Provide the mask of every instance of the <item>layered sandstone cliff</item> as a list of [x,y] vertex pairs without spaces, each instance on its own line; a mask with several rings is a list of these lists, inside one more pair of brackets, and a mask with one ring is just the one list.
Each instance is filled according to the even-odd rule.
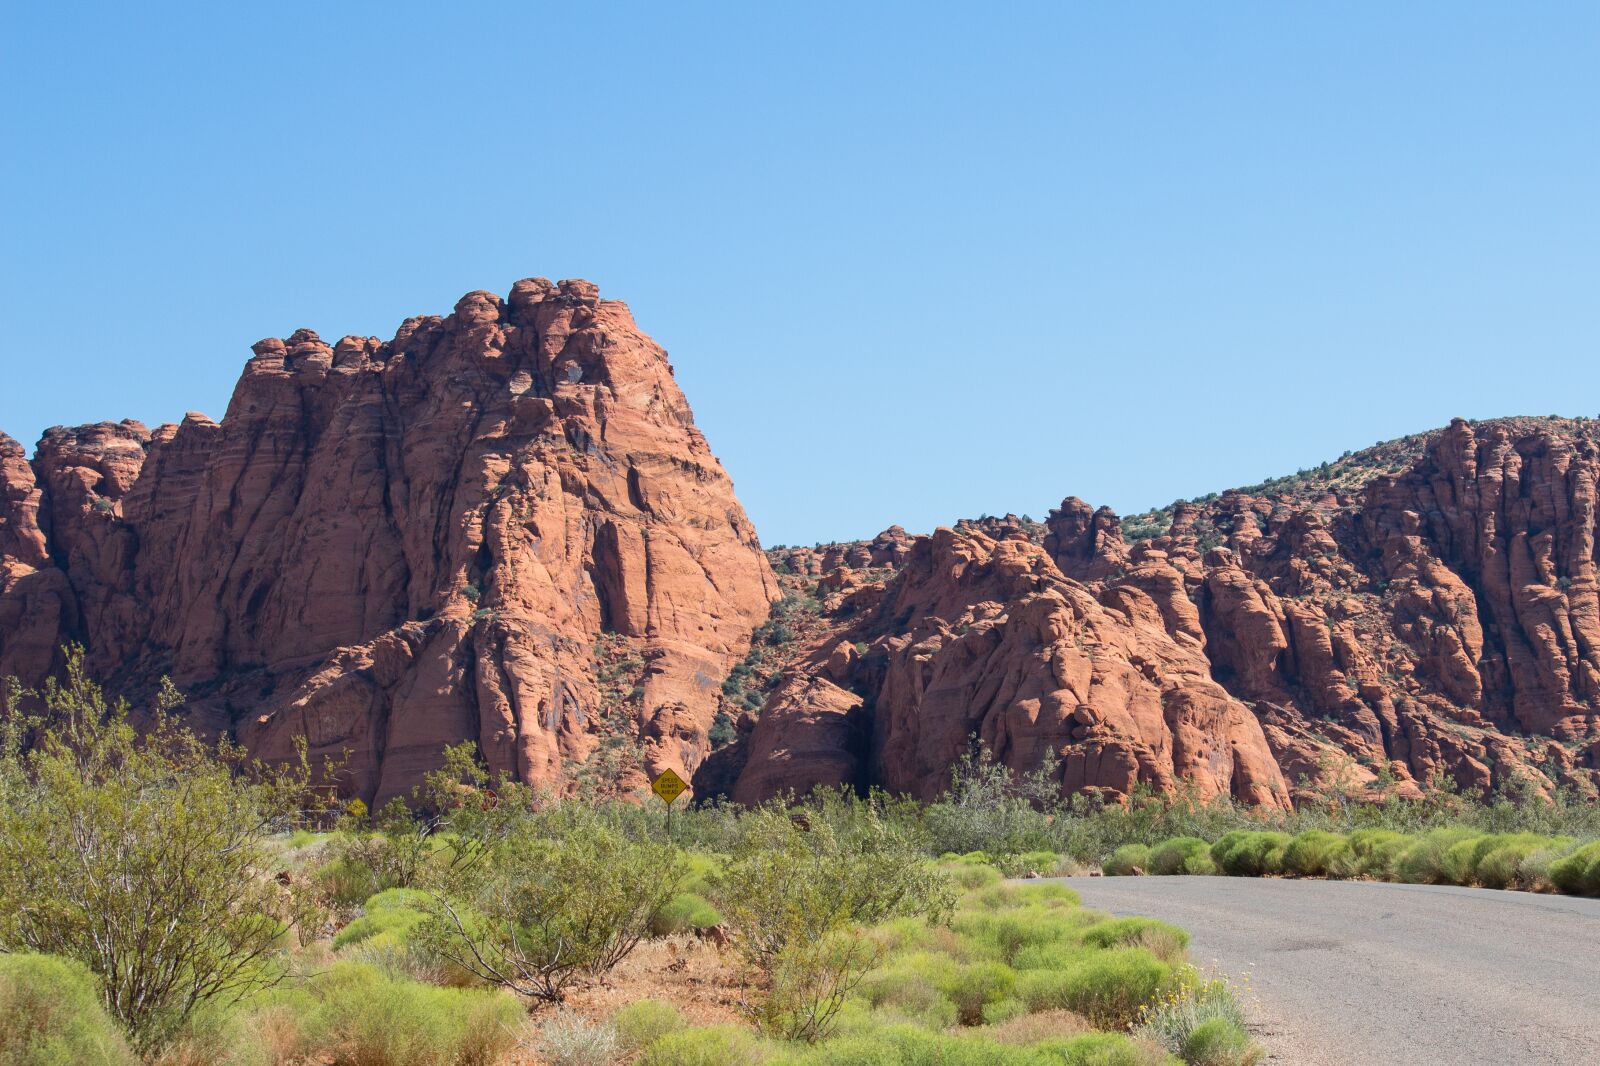
[[811,575],[833,625],[796,652],[759,715],[744,722],[734,751],[713,763],[741,767],[728,791],[745,802],[823,781],[873,783],[931,798],[974,736],[1016,770],[1033,770],[1047,747],[1062,759],[1062,788],[1125,795],[1138,783],[1168,790],[1185,778],[1201,793],[1278,806],[1298,791],[1418,790],[1444,783],[1483,791],[1595,793],[1600,780],[1600,609],[1596,586],[1596,499],[1600,476],[1600,431],[1584,421],[1512,419],[1450,428],[1369,450],[1299,477],[1142,516],[1138,538],[1127,538],[1118,516],[1069,497],[1043,527],[1008,515],[908,539],[895,530],[870,543],[774,552],[781,570]]
[[539,784],[629,789],[666,766],[693,776],[697,792],[749,801],[835,782],[935,797],[975,738],[1018,771],[1058,758],[1063,790],[1125,795],[1141,784],[1280,807],[1306,791],[1421,790],[1443,782],[1486,791],[1595,791],[1600,782],[1600,590],[1596,579],[1600,428],[1586,420],[1510,419],[1451,427],[1378,445],[1299,475],[1123,519],[1070,497],[1042,523],[1007,515],[914,536],[895,526],[869,541],[763,552],[657,346],[591,284],[527,279],[508,294],[468,293],[450,315],[409,318],[391,341],[349,336],[330,346],[309,330],[259,342],[221,422],[196,414],[153,430],[132,421],[49,430],[33,453],[0,435],[0,673],[35,685],[59,668],[63,643],[83,642],[94,674],[135,695],[170,675],[204,728],[229,731],[270,759],[308,738],[313,755],[345,758],[349,790],[378,803],[415,785],[448,743],[476,741],[492,765]]
[[54,668],[64,641],[85,643],[93,672],[128,690],[170,674],[200,723],[228,729],[265,757],[285,756],[303,734],[315,755],[345,755],[351,790],[378,803],[413,786],[449,743],[476,740],[492,766],[540,783],[563,784],[600,760],[629,783],[668,766],[690,774],[706,754],[721,681],[778,595],[772,573],[726,476],[695,425],[663,350],[640,331],[623,303],[600,299],[592,283],[520,280],[505,299],[484,291],[465,295],[450,315],[409,318],[391,341],[347,336],[331,346],[308,329],[258,343],[221,422],[196,414],[153,431],[130,421],[49,431],[30,462],[16,442],[0,437],[0,672],[36,684]]

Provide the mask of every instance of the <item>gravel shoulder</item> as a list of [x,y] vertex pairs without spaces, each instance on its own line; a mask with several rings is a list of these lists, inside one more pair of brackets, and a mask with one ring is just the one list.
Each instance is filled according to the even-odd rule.
[[1060,879],[1081,893],[1085,905],[1120,915],[1147,915],[1182,925],[1192,933],[1191,958],[1249,984],[1245,997],[1271,1062],[1304,1066],[1367,1066],[1371,1064],[1600,1064],[1600,900],[1476,889],[1363,882],[1199,877],[1076,878]]

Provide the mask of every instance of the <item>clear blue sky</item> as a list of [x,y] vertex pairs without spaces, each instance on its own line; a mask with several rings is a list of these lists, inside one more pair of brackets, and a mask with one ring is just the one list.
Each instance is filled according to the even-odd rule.
[[133,416],[155,425],[195,408],[219,416],[253,340],[297,328],[389,336],[407,314],[447,311],[460,294],[532,275],[592,278],[670,350],[699,420],[768,544],[866,536],[895,521],[916,531],[982,512],[1043,512],[1069,492],[1126,512],[1300,468],[1375,441],[1466,417],[1600,411],[1600,4],[531,4],[275,4],[11,4],[0,23],[0,427],[31,444],[46,425]]

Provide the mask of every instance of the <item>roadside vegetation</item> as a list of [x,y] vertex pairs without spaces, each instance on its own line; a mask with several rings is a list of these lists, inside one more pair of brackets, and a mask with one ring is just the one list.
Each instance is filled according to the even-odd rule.
[[1436,791],[1425,800],[1329,798],[1291,813],[1262,813],[1224,802],[1140,793],[1119,804],[1056,794],[1057,767],[1018,776],[975,751],[936,804],[836,790],[749,810],[711,802],[679,813],[669,834],[657,806],[619,800],[565,800],[489,774],[469,744],[449,749],[422,787],[373,811],[326,788],[338,766],[262,765],[226,742],[207,745],[183,727],[173,693],[158,693],[142,712],[106,699],[71,654],[63,680],[36,694],[6,689],[0,723],[0,1061],[35,1066],[69,1063],[177,1066],[682,1066],[1251,1064],[1262,1058],[1231,985],[1188,961],[1186,932],[1151,918],[1114,918],[1085,908],[1066,886],[1030,879],[1070,873],[1361,877],[1600,895],[1600,816],[1593,802],[1564,796],[1483,798]]
[[1441,777],[1420,800],[1393,795],[1378,799],[1335,793],[1314,797],[1290,812],[1267,812],[1182,789],[1174,796],[1138,790],[1127,802],[1106,804],[1081,795],[1061,800],[1052,790],[1053,766],[1019,779],[979,753],[962,764],[945,799],[927,808],[923,818],[938,845],[953,851],[978,851],[1013,876],[1100,869],[1107,875],[1206,875],[1356,878],[1600,896],[1600,805],[1595,798],[1569,794],[1484,796],[1457,792]]
[[[1061,867],[1061,858],[1005,849],[1030,831],[1008,800],[1004,834],[984,834],[967,807],[1001,780],[984,776],[943,813],[904,800],[834,791],[750,810],[711,805],[681,813],[669,838],[658,808],[627,802],[570,802],[488,774],[470,746],[452,748],[416,793],[373,812],[318,785],[339,768],[259,764],[225,742],[207,745],[183,727],[170,692],[140,710],[105,699],[71,655],[65,680],[36,694],[7,689],[0,724],[0,1061],[28,1066],[83,1064],[186,1066],[610,1066],[822,1066],[1253,1063],[1261,1056],[1229,987],[1188,962],[1186,933],[1157,921],[1118,919],[1088,909],[1063,885],[1006,882],[1021,863]],[[996,853],[945,854],[954,840],[994,840]]]

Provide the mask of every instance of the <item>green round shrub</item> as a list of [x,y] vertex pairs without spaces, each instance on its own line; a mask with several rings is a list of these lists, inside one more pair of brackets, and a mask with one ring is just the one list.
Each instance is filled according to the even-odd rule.
[[734,1025],[723,1025],[687,1029],[665,1035],[646,1048],[639,1061],[639,1066],[729,1066],[736,1063],[759,1063],[762,1059],[759,1042],[749,1030]]
[[1184,1043],[1181,1054],[1184,1062],[1193,1066],[1251,1066],[1262,1058],[1262,1050],[1244,1030],[1225,1018],[1213,1017],[1200,1022],[1190,1033]]
[[1296,835],[1285,849],[1283,863],[1286,872],[1305,877],[1318,877],[1337,876],[1343,859],[1351,853],[1349,841],[1342,835],[1320,830],[1306,830]]
[[429,893],[418,889],[397,887],[387,889],[368,898],[363,905],[363,909],[369,913],[382,910],[404,908],[421,911],[426,909],[433,897]]
[[300,988],[286,989],[284,1002],[294,1006],[304,1045],[300,1057],[315,1059],[336,1048],[346,1061],[357,1063],[403,1062],[411,1066],[451,1066],[463,1062],[493,1062],[513,1049],[526,1014],[518,1000],[505,992],[443,988],[408,979],[389,976],[374,966],[341,961]]
[[1081,902],[1081,896],[1068,886],[1054,882],[1014,885],[1017,899],[1024,903],[1064,904],[1076,908]]
[[1280,832],[1236,830],[1226,834],[1212,846],[1211,857],[1220,871],[1231,876],[1263,876],[1281,874],[1284,870],[1284,856],[1292,837]]
[[1548,876],[1553,885],[1563,893],[1577,895],[1587,894],[1600,895],[1600,840],[1580,847],[1551,863],[1548,868]]
[[1189,836],[1171,838],[1155,847],[1149,853],[1147,873],[1158,875],[1199,875],[1215,873],[1216,868],[1210,856],[1210,845],[1200,838]]
[[679,1011],[673,1004],[660,1000],[647,998],[632,1002],[619,1009],[610,1020],[617,1034],[621,1052],[625,1054],[645,1049],[663,1037],[683,1027],[683,1020]]
[[1462,886],[1474,884],[1476,866],[1481,857],[1494,847],[1503,837],[1485,834],[1462,839],[1446,847],[1440,856],[1438,877],[1440,883]]
[[379,908],[355,919],[338,931],[333,940],[333,949],[337,951],[365,942],[385,933],[393,940],[400,942],[406,941],[410,932],[427,919],[426,913],[405,906],[393,905]]
[[1110,858],[1103,863],[1103,871],[1106,876],[1130,876],[1150,872],[1151,848],[1141,844],[1128,844],[1117,848]]
[[1087,1033],[1079,1036],[1048,1039],[1035,1045],[1035,1049],[1051,1056],[1051,1061],[1066,1066],[1160,1066],[1161,1062],[1177,1062],[1125,1035],[1114,1033]]
[[1464,841],[1474,840],[1484,835],[1466,827],[1451,827],[1431,831],[1412,840],[1392,863],[1391,869],[1395,878],[1405,883],[1422,884],[1438,884],[1447,882],[1446,867],[1446,856],[1450,849]]
[[1072,1010],[1107,1028],[1124,1028],[1134,1021],[1141,1006],[1153,999],[1175,980],[1174,969],[1143,948],[1123,948],[1089,955],[1066,970],[1029,970],[1018,975],[1017,994],[1033,1012],[1056,1009]]
[[1502,889],[1513,887],[1533,888],[1535,880],[1530,870],[1525,870],[1524,864],[1534,853],[1564,847],[1569,841],[1537,834],[1525,833],[1495,838],[1497,842],[1478,859],[1474,873],[1477,882],[1487,888]]
[[971,891],[1000,884],[1003,878],[1000,872],[991,866],[959,861],[951,871],[954,881],[960,888]]
[[1186,930],[1159,920],[1137,916],[1129,916],[1101,923],[1090,927],[1081,934],[1082,943],[1102,948],[1134,945],[1155,935],[1162,940],[1175,942],[1180,949],[1187,947],[1190,937]]
[[723,916],[711,904],[698,894],[683,892],[675,896],[657,913],[650,926],[652,936],[664,936],[704,929],[709,929],[723,924]]
[[89,971],[77,962],[53,956],[30,954],[0,954],[0,1061],[10,1066],[136,1066],[137,1060],[129,1050],[119,1028],[102,1005],[95,982]]
[[982,1024],[984,1020],[984,1008],[988,1005],[1010,998],[1017,982],[1017,975],[1011,968],[1001,963],[984,961],[958,967],[941,985],[941,991],[956,1005],[959,1023],[970,1026]]

